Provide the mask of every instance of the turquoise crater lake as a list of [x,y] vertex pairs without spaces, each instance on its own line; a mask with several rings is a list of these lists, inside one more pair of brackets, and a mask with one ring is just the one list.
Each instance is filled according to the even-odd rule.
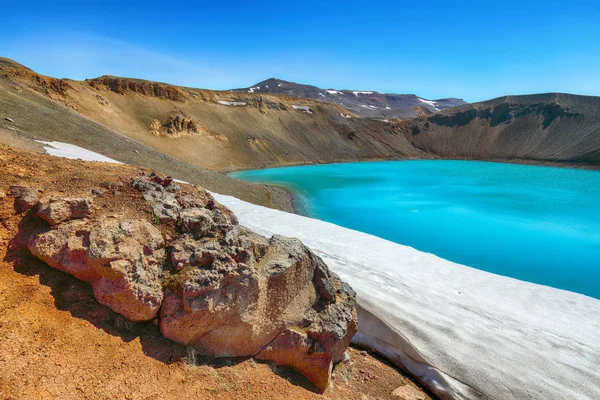
[[494,273],[583,294],[600,299],[600,172],[583,170],[474,161],[420,160],[353,163],[291,167],[235,172],[231,176],[250,181],[283,185],[297,193],[304,208],[313,217],[384,238],[462,264]]

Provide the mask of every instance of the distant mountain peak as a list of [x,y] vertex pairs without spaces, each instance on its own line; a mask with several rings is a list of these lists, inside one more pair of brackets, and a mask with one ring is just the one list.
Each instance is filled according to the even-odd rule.
[[362,118],[373,118],[385,120],[393,118],[414,118],[419,116],[432,114],[448,108],[468,104],[461,99],[455,98],[446,98],[431,100],[412,94],[381,93],[376,91],[337,89],[332,88],[324,89],[315,86],[297,83],[273,77],[246,88],[232,89],[235,91],[255,93],[265,93],[282,95],[338,104],[346,108]]

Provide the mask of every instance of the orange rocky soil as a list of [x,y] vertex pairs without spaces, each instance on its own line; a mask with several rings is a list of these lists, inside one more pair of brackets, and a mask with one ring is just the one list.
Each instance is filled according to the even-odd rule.
[[[427,399],[431,398],[399,371],[369,353],[349,348],[350,361],[339,363],[334,370],[332,382],[323,395],[302,376],[286,368],[249,359],[211,359],[199,357],[192,350],[163,338],[153,322],[134,324],[95,301],[90,285],[52,268],[33,257],[26,248],[25,241],[40,222],[31,211],[25,215],[15,210],[14,198],[8,194],[10,185],[37,187],[41,196],[55,193],[67,196],[89,195],[91,189],[103,190],[105,194],[96,198],[96,206],[107,212],[119,213],[128,217],[150,217],[153,213],[147,204],[139,201],[140,194],[128,185],[129,179],[140,172],[140,167],[76,161],[40,155],[2,146],[0,150],[0,333],[0,399],[106,399],[110,398],[143,399],[195,398],[218,399],[320,399]],[[168,227],[162,227],[164,235],[169,235]]]

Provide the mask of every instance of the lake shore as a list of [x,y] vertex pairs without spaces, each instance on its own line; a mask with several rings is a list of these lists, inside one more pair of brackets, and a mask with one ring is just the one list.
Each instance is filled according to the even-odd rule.
[[[295,204],[303,206],[303,212],[315,218],[367,233],[459,263],[502,275],[572,291],[600,298],[600,292],[587,282],[594,282],[598,275],[593,270],[594,260],[599,257],[600,231],[600,209],[596,199],[600,198],[600,174],[596,171],[508,163],[455,160],[413,160],[406,162],[393,161],[302,166],[240,172],[232,175],[253,183],[274,184],[288,189],[296,199]],[[578,254],[577,262],[573,261],[571,254]],[[573,210],[573,201],[580,206]]]
[[231,197],[216,195],[217,200],[234,211],[243,224],[265,235],[278,234],[297,237],[306,243],[337,273],[356,289],[361,309],[359,331],[353,342],[373,349],[394,364],[407,370],[440,398],[499,398],[561,400],[567,398],[592,399],[600,396],[600,378],[594,366],[600,358],[597,315],[600,310],[600,301],[586,296],[493,274],[448,261],[435,256],[373,236],[328,223],[250,204]]
[[[558,168],[576,169],[600,171],[600,165],[588,163],[561,162],[548,160],[536,160],[509,158],[486,159],[468,158],[433,158],[411,159],[385,158],[378,158],[361,161],[342,161],[333,163],[325,162],[289,163],[290,164],[283,163],[279,165],[271,165],[258,168],[248,168],[234,169],[224,173],[232,178],[243,180],[234,176],[238,172],[242,172],[280,168],[316,165],[329,165],[359,163],[366,163],[390,161],[438,160],[453,161],[476,161],[498,163],[503,163]],[[302,197],[295,189],[282,184],[276,184],[265,182],[261,184],[283,190],[290,200],[285,202],[291,205],[291,212],[301,216],[314,217],[314,216],[303,203]]]
[[241,223],[267,236],[275,234],[298,237],[314,250],[327,264],[357,290],[362,322],[354,343],[370,347],[396,365],[406,369],[441,398],[530,398],[535,399],[596,398],[600,397],[600,378],[596,366],[600,357],[598,341],[600,301],[586,296],[484,272],[370,235],[344,228],[328,223],[248,203],[233,197],[214,194],[217,200],[235,212]]

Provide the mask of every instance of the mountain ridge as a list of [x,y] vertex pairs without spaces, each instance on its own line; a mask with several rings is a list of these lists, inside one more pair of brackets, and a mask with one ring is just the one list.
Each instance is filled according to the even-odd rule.
[[[113,158],[127,162],[141,158],[136,154],[131,154],[136,143],[188,164],[214,171],[227,171],[248,168],[346,161],[417,158],[425,157],[389,124],[355,117],[339,105],[275,95],[196,89],[136,79],[105,76],[84,81],[46,77],[28,69],[0,66],[0,117],[9,117],[15,121],[11,128],[35,134],[36,139],[69,142],[105,154],[103,147],[119,152],[127,150],[127,154],[112,154]],[[90,134],[77,134],[74,124],[68,130],[60,127],[71,120],[76,121],[82,131]],[[111,142],[122,142],[129,139],[126,146],[110,146]],[[204,183],[208,189],[216,191],[219,187]],[[98,127],[102,127],[106,135],[98,133]],[[106,138],[117,135],[113,141]]]
[[600,97],[551,92],[531,95],[510,95],[449,109],[433,115],[412,120],[399,122],[396,126],[415,147],[430,155],[446,158],[455,158],[507,160],[527,160],[541,162],[579,163],[596,166],[600,165]]
[[275,78],[269,78],[252,86],[246,88],[232,89],[232,91],[240,92],[274,94],[296,97],[337,104],[341,105],[360,117],[387,120],[394,118],[415,118],[419,116],[432,114],[448,108],[467,104],[464,100],[456,98],[444,98],[431,100],[412,94],[383,93],[375,91],[339,89],[324,89],[316,86],[298,83]]
[[241,197],[250,202],[286,210],[291,210],[289,195],[279,188],[251,184],[228,177],[218,172],[304,164],[413,159],[471,159],[600,168],[600,97],[554,93],[500,97],[482,102],[462,105],[409,119],[391,118],[386,121],[360,117],[338,104],[276,94],[196,89],[138,79],[106,76],[80,81],[43,76],[10,60],[0,59],[0,141],[43,152],[43,147],[34,140],[67,142],[101,153],[123,162],[147,166],[204,186],[209,190]]

